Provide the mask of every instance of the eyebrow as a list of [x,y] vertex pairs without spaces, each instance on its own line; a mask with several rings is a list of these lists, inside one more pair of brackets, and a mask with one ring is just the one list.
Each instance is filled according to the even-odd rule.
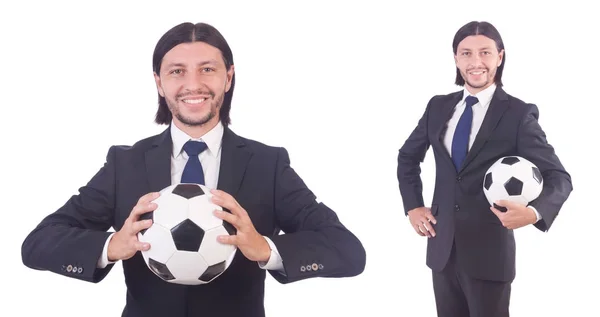
[[[165,65],[166,68],[179,67],[186,67],[186,64],[182,63],[178,63],[176,62],[174,63],[169,63]],[[199,66],[203,66],[211,64],[217,64],[217,61],[215,60],[207,60],[196,64]]]
[[[492,48],[486,46],[484,47],[477,49],[479,50],[491,50]],[[467,48],[463,48],[459,50],[463,51],[471,51],[471,49]]]

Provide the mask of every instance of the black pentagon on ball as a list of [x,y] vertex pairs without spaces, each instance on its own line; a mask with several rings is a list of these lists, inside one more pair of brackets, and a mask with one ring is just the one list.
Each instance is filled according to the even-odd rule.
[[149,268],[155,273],[162,279],[166,281],[176,279],[173,275],[169,270],[165,264],[159,262],[154,260],[151,258],[149,258]]
[[536,183],[541,184],[542,182],[542,176],[540,171],[537,167],[533,166],[532,168],[533,178],[538,182]]
[[200,280],[204,282],[208,282],[221,273],[225,270],[225,261],[209,266],[199,279]]
[[493,181],[492,178],[492,173],[490,172],[486,174],[484,180],[484,186],[486,190],[489,190],[491,186]]
[[171,234],[177,250],[184,251],[189,251],[194,252],[198,251],[203,238],[205,233],[205,231],[188,218],[183,221],[171,229]]
[[[233,225],[226,221],[223,221],[223,226],[229,234],[230,235],[235,235],[237,232],[237,230]],[[232,212],[225,208],[223,208],[224,211],[230,213]]]
[[193,184],[179,184],[173,189],[172,193],[179,196],[183,197],[187,199],[190,199],[194,197],[201,196],[205,194],[201,187],[197,185]]
[[[139,216],[139,221],[146,220],[153,220],[153,211],[151,211],[146,213],[145,213]],[[140,231],[140,232],[143,236],[147,230],[146,228]]]
[[516,178],[512,177],[509,180],[504,183],[504,186],[508,194],[511,196],[521,195],[523,186],[523,182]]
[[519,162],[520,161],[518,157],[510,156],[509,157],[505,157],[501,162],[502,164],[511,165],[512,165]]

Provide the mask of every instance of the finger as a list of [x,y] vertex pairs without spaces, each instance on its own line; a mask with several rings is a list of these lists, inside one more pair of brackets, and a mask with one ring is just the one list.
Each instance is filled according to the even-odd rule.
[[429,232],[433,232],[433,228],[431,224],[429,223],[437,223],[437,222],[430,213],[428,216],[426,213],[426,215],[419,217],[419,222],[423,224]]
[[160,193],[158,192],[150,192],[140,197],[137,203],[137,204],[141,204],[143,205],[147,204],[160,196]]
[[434,216],[430,213],[429,212],[426,216],[427,220],[432,223],[435,224],[437,224],[437,221]]
[[237,245],[239,240],[237,235],[221,235],[217,236],[217,241],[224,244],[235,245]]
[[420,230],[418,225],[416,225],[412,224],[412,226],[416,233],[420,235],[421,236],[425,236],[425,234]]
[[150,203],[146,203],[138,204],[134,207],[129,217],[133,220],[131,221],[136,221],[141,215],[154,210],[159,206],[155,203],[151,202]]
[[424,222],[423,225],[423,227],[427,230],[430,237],[435,237],[435,231],[432,224],[428,222]]
[[215,190],[216,194],[211,198],[213,203],[217,204],[223,208],[228,210],[232,213],[241,217],[245,217],[247,214],[243,208],[239,204],[232,196],[224,192]]
[[231,195],[224,191],[217,189],[213,189],[212,188],[211,193],[213,196],[215,198],[223,200],[228,200],[230,199],[235,200]]
[[242,227],[242,223],[239,217],[231,213],[224,211],[218,210],[214,210],[214,215],[218,218],[223,220],[229,223],[235,227],[236,229],[240,230],[240,227]]
[[436,234],[432,224],[428,222],[426,222],[423,224],[424,226],[428,231],[432,237],[435,237]]
[[131,226],[131,232],[134,236],[135,235],[144,229],[148,229],[152,224],[154,222],[150,219],[146,219],[146,220],[135,221]]
[[419,225],[419,229],[425,236],[430,237],[431,237],[431,234],[430,233],[424,225],[424,223],[420,223]]

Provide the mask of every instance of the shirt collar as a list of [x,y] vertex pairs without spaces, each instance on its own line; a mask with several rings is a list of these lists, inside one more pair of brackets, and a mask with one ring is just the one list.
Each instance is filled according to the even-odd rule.
[[180,129],[171,121],[170,129],[173,146],[173,150],[172,154],[175,159],[181,154],[183,146],[187,141],[192,140],[201,141],[206,143],[209,151],[212,155],[216,156],[221,148],[223,132],[223,126],[220,120],[215,127],[199,138],[193,138],[188,135]]
[[[489,105],[496,89],[496,85],[494,82],[493,84],[473,96],[477,97],[478,101],[479,101],[478,104],[474,105],[475,106],[479,106],[485,108]],[[471,94],[466,88],[463,90],[463,94],[461,102],[465,102],[466,97],[473,94]]]

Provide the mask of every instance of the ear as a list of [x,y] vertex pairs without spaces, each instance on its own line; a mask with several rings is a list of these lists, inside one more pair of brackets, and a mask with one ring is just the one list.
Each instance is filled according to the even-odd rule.
[[164,91],[161,86],[161,80],[158,74],[154,73],[154,77],[158,92],[162,97],[165,97]]
[[226,80],[225,91],[227,92],[230,90],[234,73],[235,71],[235,66],[233,65],[232,64],[227,72],[227,76]]
[[501,67],[499,66],[502,65],[504,54],[504,49],[500,51],[498,57],[499,57],[497,67]]

